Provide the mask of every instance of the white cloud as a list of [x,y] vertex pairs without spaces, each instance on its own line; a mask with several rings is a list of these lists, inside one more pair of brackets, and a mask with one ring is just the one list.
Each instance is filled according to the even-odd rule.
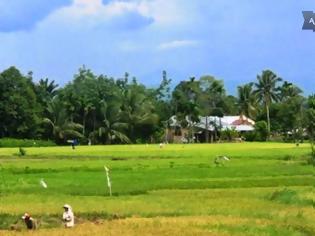
[[[120,22],[122,17],[138,16],[137,23],[142,24],[138,21],[142,16],[144,24],[147,22],[153,22],[153,17],[151,17],[147,8],[146,4],[139,2],[112,1],[106,4],[103,3],[102,0],[74,0],[71,6],[64,7],[59,9],[52,13],[42,24],[56,24],[65,26],[69,26],[72,28],[79,28],[91,26],[92,27],[109,23],[114,20],[117,20],[120,16]],[[123,22],[128,25],[128,20]],[[131,22],[135,19],[130,19]]]
[[194,24],[195,20],[199,17],[192,8],[194,4],[180,0],[137,0],[129,1],[115,0],[105,3],[101,0],[73,0],[72,4],[58,9],[48,16],[46,20],[41,23],[49,22],[53,24],[60,24],[64,26],[68,25],[75,28],[80,28],[88,26],[96,26],[110,21],[114,18],[130,14],[136,14],[144,18],[150,19],[152,20],[151,24],[159,28],[179,27],[189,24]]
[[199,41],[193,40],[173,40],[175,41],[166,42],[159,45],[158,48],[160,50],[166,50],[179,48],[186,47],[190,47],[195,46],[199,44]]

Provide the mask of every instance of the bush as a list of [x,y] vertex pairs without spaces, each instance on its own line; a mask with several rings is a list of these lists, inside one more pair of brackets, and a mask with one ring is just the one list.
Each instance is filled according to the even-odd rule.
[[236,138],[239,137],[239,133],[234,129],[225,129],[227,130],[223,130],[221,133],[221,134],[220,138],[223,140],[226,140],[231,141]]
[[243,136],[245,140],[245,141],[252,142],[256,140],[256,133],[253,131],[248,131],[250,132],[245,132],[243,135]]
[[255,125],[255,140],[258,141],[266,141],[268,137],[268,127],[266,122],[264,121],[258,121]]
[[7,138],[4,138],[0,139],[0,147],[41,147],[56,146],[56,144],[54,142],[50,141],[37,140],[29,139],[21,139]]
[[247,132],[243,134],[244,137],[246,141],[252,142],[255,141],[266,141],[268,137],[268,132],[267,123],[264,121],[258,121],[255,125],[255,130],[253,131]]

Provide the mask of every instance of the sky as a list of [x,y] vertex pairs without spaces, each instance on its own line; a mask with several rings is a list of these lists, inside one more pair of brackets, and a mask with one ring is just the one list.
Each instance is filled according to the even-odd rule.
[[33,70],[35,81],[47,77],[62,86],[72,80],[74,75],[83,64],[95,73],[120,78],[127,72],[148,86],[157,86],[162,78],[162,71],[166,70],[174,85],[193,76],[211,75],[223,80],[229,93],[235,94],[237,86],[252,81],[264,70],[271,69],[282,79],[298,84],[308,94],[315,92],[315,32],[302,30],[304,19],[301,11],[315,11],[315,0],[310,0],[159,0],[0,0],[0,71],[14,65],[25,73]]

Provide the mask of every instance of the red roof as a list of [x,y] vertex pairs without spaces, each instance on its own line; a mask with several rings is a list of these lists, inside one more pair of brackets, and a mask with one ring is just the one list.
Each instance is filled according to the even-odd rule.
[[246,119],[246,120],[241,117],[239,117],[241,118],[236,120],[231,124],[236,126],[239,125],[252,125],[252,123]]

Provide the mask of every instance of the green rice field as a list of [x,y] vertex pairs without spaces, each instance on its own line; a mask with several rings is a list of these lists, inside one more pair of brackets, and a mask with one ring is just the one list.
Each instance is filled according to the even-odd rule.
[[[73,150],[69,147],[25,148],[26,156],[18,156],[19,148],[0,148],[0,235],[184,235],[300,235],[315,236],[315,203],[314,178],[315,168],[307,163],[310,153],[309,143],[300,145],[277,143],[223,143],[221,144],[196,144],[182,145],[168,144],[160,148],[159,144],[141,145],[80,146]],[[76,217],[76,226],[72,229],[64,229],[61,221],[62,207],[66,202],[72,206]],[[27,232],[20,217],[28,211],[39,223],[39,229],[34,232]],[[104,164],[110,169],[113,196],[109,196]],[[213,160],[220,155],[228,156],[230,160],[221,165],[216,165]],[[47,184],[48,188],[43,188],[39,183],[42,178]]]

